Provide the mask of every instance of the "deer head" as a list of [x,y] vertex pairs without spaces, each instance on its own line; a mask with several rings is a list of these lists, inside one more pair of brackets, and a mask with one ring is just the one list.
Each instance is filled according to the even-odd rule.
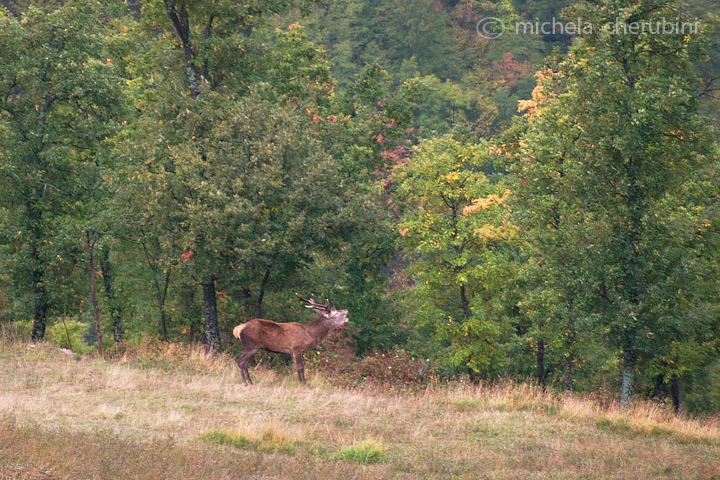
[[330,302],[326,299],[325,304],[319,304],[313,299],[307,299],[296,293],[296,295],[300,301],[307,303],[304,307],[311,309],[329,321],[330,331],[334,330],[343,324],[348,321],[347,315],[349,310],[336,310],[332,308]]

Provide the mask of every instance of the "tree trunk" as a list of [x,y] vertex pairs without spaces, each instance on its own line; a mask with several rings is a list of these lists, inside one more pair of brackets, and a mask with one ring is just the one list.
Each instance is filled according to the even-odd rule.
[[469,302],[466,292],[466,288],[464,284],[460,284],[460,298],[461,308],[463,312],[464,318],[466,320],[470,319],[471,314]]
[[157,279],[157,274],[155,278],[156,295],[160,316],[159,321],[162,338],[164,342],[168,342],[166,315],[165,306],[171,273],[171,269],[168,267],[165,271],[163,285],[160,285]]
[[572,354],[568,354],[565,359],[566,360],[564,376],[563,381],[563,395],[568,396],[572,394],[573,390],[573,375],[574,371],[573,356]]
[[67,342],[68,344],[68,348],[73,351],[75,351],[74,350],[67,326],[66,321],[64,313],[61,319],[61,320],[63,324]]
[[196,301],[197,284],[189,282],[187,278],[181,277],[178,281],[178,293],[180,300],[180,313],[182,318],[190,319],[189,324],[189,328],[187,332],[190,341],[198,341],[203,335],[204,329],[200,320],[201,312]]
[[243,310],[245,315],[246,321],[251,320],[249,319],[255,318],[253,316],[257,309],[257,304],[255,312],[253,311],[252,304],[252,293],[250,289],[246,287],[241,288],[243,300]]
[[[160,316],[159,323],[162,337],[165,342],[168,342],[165,308],[166,299],[169,282],[172,270],[169,266],[162,269],[163,277],[163,283],[161,286],[158,275],[161,270],[161,263],[157,257],[151,254],[150,250],[144,241],[141,242],[148,266],[153,271],[153,284],[155,288],[156,298]],[[156,236],[154,239],[158,252],[160,247]]]
[[42,341],[44,338],[46,323],[46,317],[48,309],[48,305],[43,292],[38,292],[36,287],[34,289],[36,297],[35,302],[35,307],[31,339],[34,342]]
[[122,322],[115,299],[115,294],[112,281],[109,258],[109,250],[106,246],[102,246],[101,250],[100,265],[102,275],[105,294],[108,301],[110,316],[112,321],[113,335],[114,343],[122,342],[123,338],[123,331]]
[[684,396],[680,379],[677,374],[672,374],[670,382],[670,387],[674,410],[675,414],[678,415],[683,414],[685,410],[684,400]]
[[215,276],[212,275],[202,283],[203,293],[203,313],[205,325],[205,339],[208,353],[214,354],[220,351],[221,345],[218,323],[218,319],[215,284]]
[[33,238],[31,242],[32,247],[30,257],[32,266],[31,271],[33,300],[34,306],[34,314],[31,338],[31,342],[38,342],[44,339],[46,324],[46,316],[49,308],[46,291],[43,282],[44,271],[42,262],[36,245]]
[[635,374],[635,360],[634,356],[626,352],[623,356],[622,379],[620,397],[620,404],[624,406],[628,405],[631,398]]
[[98,355],[103,356],[103,348],[99,314],[99,306],[97,296],[94,265],[94,254],[93,252],[96,239],[94,239],[92,243],[90,240],[90,232],[86,228],[85,233],[85,245],[88,252],[88,267],[90,279],[90,289],[94,320],[97,338]]
[[140,0],[125,0],[125,4],[132,14],[135,20],[139,22],[141,18],[142,4]]
[[179,11],[176,7],[175,2],[164,0],[166,11],[173,26],[176,37],[180,40],[185,60],[185,67],[191,95],[194,99],[200,95],[200,90],[198,82],[197,68],[194,62],[194,54],[193,47],[190,35],[191,31],[189,23],[187,8],[184,4],[180,5]]
[[160,324],[161,334],[162,338],[165,343],[169,343],[167,328],[166,316],[165,307],[164,303],[160,305]]
[[256,307],[256,318],[262,318],[262,305],[265,293],[265,289],[269,279],[270,275],[270,269],[269,267],[265,269],[265,273],[260,285]]
[[544,339],[540,338],[538,341],[536,351],[537,373],[537,380],[539,385],[544,392],[546,388],[546,384],[547,372],[545,366],[544,360],[545,350],[545,346]]

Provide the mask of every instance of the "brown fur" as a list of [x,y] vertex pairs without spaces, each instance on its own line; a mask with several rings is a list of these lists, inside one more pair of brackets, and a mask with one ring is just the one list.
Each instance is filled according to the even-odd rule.
[[236,338],[240,339],[240,332],[244,329],[247,324],[239,324],[241,325],[237,325],[233,330],[233,334]]
[[306,325],[295,322],[280,323],[269,320],[255,318],[244,324],[240,324],[233,329],[233,335],[241,340],[245,351],[236,360],[245,384],[252,384],[249,374],[248,367],[249,361],[259,349],[288,354],[292,356],[300,381],[305,384],[303,353],[308,349],[317,345],[333,330],[347,321],[347,310],[332,310],[328,308],[329,312],[315,310],[322,315]]

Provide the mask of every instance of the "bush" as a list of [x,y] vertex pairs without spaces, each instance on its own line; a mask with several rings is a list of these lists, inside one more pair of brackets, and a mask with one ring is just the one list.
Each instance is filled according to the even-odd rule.
[[359,386],[374,385],[383,387],[400,388],[425,384],[430,380],[427,364],[421,359],[402,349],[396,348],[385,352],[375,349],[368,351],[364,357],[357,357],[351,345],[351,340],[338,334],[331,334],[319,348],[307,352],[308,362],[312,367],[318,369],[335,382],[348,386]]
[[75,320],[58,321],[46,328],[46,338],[54,345],[61,348],[65,348],[79,354],[83,354],[91,351],[93,347],[85,342],[85,338],[89,330],[88,324]]

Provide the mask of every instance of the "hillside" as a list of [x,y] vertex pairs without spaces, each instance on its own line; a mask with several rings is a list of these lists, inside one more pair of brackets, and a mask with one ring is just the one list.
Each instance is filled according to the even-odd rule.
[[624,411],[579,399],[562,400],[542,393],[527,385],[486,387],[457,384],[436,386],[409,393],[335,388],[331,379],[319,378],[311,368],[308,372],[309,388],[300,387],[292,376],[257,368],[253,373],[257,385],[243,388],[238,371],[227,356],[208,361],[201,353],[176,347],[147,349],[144,355],[129,355],[111,360],[69,355],[51,346],[0,343],[0,478],[18,479],[139,478],[341,478],[346,479],[413,478],[718,478],[720,471],[720,426],[716,421],[681,420],[650,404],[638,404]]

